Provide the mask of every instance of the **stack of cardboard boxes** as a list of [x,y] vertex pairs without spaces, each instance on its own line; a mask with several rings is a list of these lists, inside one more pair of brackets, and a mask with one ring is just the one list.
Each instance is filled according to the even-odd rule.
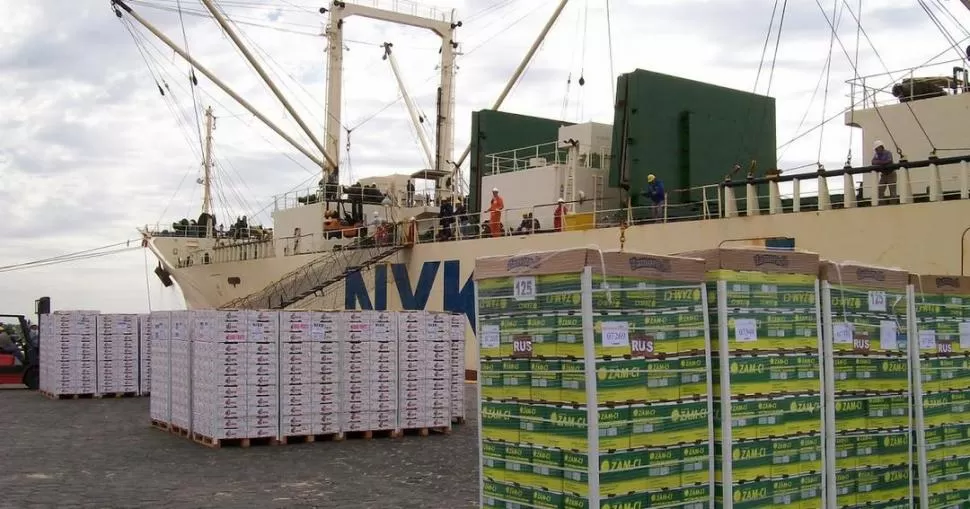
[[916,368],[914,395],[918,419],[922,418],[923,426],[916,427],[916,437],[926,448],[917,447],[914,453],[916,460],[925,466],[919,473],[930,507],[954,507],[970,503],[970,484],[966,481],[970,472],[970,276],[911,275],[910,282],[914,289],[913,315],[918,343],[911,352]]
[[150,416],[154,424],[166,428],[171,422],[171,394],[172,390],[171,375],[172,362],[171,349],[171,312],[152,312],[149,317],[149,341],[152,354],[151,363],[151,369],[152,373],[150,399]]
[[705,259],[707,268],[710,322],[717,325],[711,333],[715,362],[713,394],[716,400],[716,454],[717,478],[716,501],[719,506],[763,506],[781,502],[799,507],[812,508],[823,506],[822,392],[820,314],[818,287],[819,258],[816,254],[797,252],[768,252],[750,249],[717,249],[684,254]]
[[479,299],[480,332],[483,487],[483,507],[691,507],[711,500],[713,467],[709,356],[705,308],[704,264],[703,260],[624,253],[602,253],[580,249],[559,252],[479,259],[475,270]]
[[170,374],[169,378],[170,390],[171,426],[188,433],[191,429],[192,407],[192,354],[191,321],[194,313],[187,311],[172,311],[170,315]]
[[40,320],[49,324],[45,329],[50,333],[40,341],[40,352],[41,368],[40,389],[51,396],[72,395],[92,395],[97,393],[97,311],[57,311]]
[[[446,426],[450,425],[452,404],[451,396],[452,378],[450,363],[452,353],[450,316],[446,315],[436,315],[418,311],[400,313],[398,319],[400,406],[400,429]],[[442,320],[449,320],[447,330],[442,330]]]
[[310,360],[311,313],[304,311],[282,311],[280,315],[280,376],[279,380],[280,402],[280,433],[281,437],[310,435],[312,426],[311,413],[311,365]]
[[138,391],[140,395],[149,395],[151,391],[151,331],[152,327],[150,314],[143,314],[139,316],[139,335],[138,333],[139,344],[138,348],[139,354],[139,362],[138,366],[139,372],[139,387]]
[[280,313],[275,311],[246,310],[244,316],[246,327],[246,369],[245,373],[246,391],[246,430],[247,438],[279,437],[280,409],[280,393],[279,389],[280,371],[279,347],[280,343]]
[[827,419],[832,439],[828,452],[833,456],[835,467],[829,474],[829,483],[838,485],[836,502],[839,506],[876,505],[907,503],[912,489],[911,434],[911,395],[910,386],[908,273],[899,270],[826,262],[821,267],[824,297],[830,306],[823,314],[828,332],[824,358],[830,365],[824,367],[831,383],[828,389],[831,409]]
[[450,358],[451,370],[450,380],[451,394],[451,417],[454,422],[463,423],[465,418],[465,351],[464,346],[465,340],[466,316],[454,313],[451,317],[450,330],[451,352]]
[[97,390],[98,394],[139,393],[139,316],[134,314],[98,314],[97,319],[97,356],[98,360],[97,379]]
[[311,434],[315,435],[337,433],[341,432],[341,400],[343,392],[343,383],[341,379],[341,364],[339,356],[340,352],[342,315],[337,313],[319,312],[310,312],[309,358],[310,382],[309,390]]
[[192,431],[211,438],[243,438],[247,437],[246,346],[244,328],[244,318],[240,312],[199,311],[193,313],[191,333],[192,341]]

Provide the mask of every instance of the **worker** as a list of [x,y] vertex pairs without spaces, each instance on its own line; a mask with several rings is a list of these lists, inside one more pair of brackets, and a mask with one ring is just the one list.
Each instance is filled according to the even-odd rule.
[[415,243],[417,235],[417,226],[415,217],[410,217],[407,224],[405,232],[405,240],[404,244],[407,246],[411,246]]
[[409,179],[406,184],[406,207],[413,207],[415,204],[414,200],[415,190],[415,186],[413,180]]
[[559,232],[563,231],[563,223],[564,217],[568,211],[568,207],[567,207],[563,198],[559,198],[557,202],[558,204],[556,209],[554,213],[554,227],[555,231]]
[[665,190],[662,181],[656,178],[652,173],[647,176],[647,186],[642,194],[651,200],[650,211],[651,218],[655,220],[663,217],[663,210],[665,202]]
[[[874,143],[874,154],[871,163],[875,167],[883,167],[883,169],[878,170],[880,173],[878,190],[879,204],[886,204],[896,197],[896,185],[897,179],[895,171],[887,167],[894,163],[892,153],[885,149],[883,142],[877,139]],[[884,194],[888,187],[888,198],[884,198]]]
[[25,364],[25,358],[19,347],[15,344],[6,331],[0,331],[0,353],[12,354],[21,364]]
[[522,221],[516,231],[516,234],[526,234],[533,233],[541,229],[540,225],[537,219],[534,218],[532,213],[528,212],[522,214]]
[[497,237],[501,236],[502,230],[502,213],[504,209],[504,200],[500,197],[498,188],[492,188],[492,197],[488,211],[490,213],[489,224],[490,233],[492,237]]

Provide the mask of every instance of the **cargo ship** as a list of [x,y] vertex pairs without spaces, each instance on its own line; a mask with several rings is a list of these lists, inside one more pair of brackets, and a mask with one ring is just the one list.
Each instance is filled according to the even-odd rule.
[[[336,0],[329,5],[327,133],[322,142],[303,123],[211,1],[202,2],[303,129],[316,147],[301,146],[122,1],[113,1],[117,16],[136,20],[323,169],[318,188],[275,197],[272,229],[238,223],[227,231],[216,229],[211,215],[168,229],[142,228],[143,244],[159,259],[155,273],[167,287],[177,283],[189,308],[444,310],[468,315],[466,376],[475,379],[476,356],[473,268],[478,257],[585,247],[669,254],[720,247],[759,246],[769,249],[806,249],[828,258],[906,269],[921,274],[966,274],[970,224],[970,97],[965,59],[908,70],[902,80],[873,76],[852,81],[852,106],[844,115],[844,123],[859,130],[865,150],[880,144],[896,156],[891,166],[869,166],[870,153],[860,155],[861,165],[791,174],[777,170],[774,98],[642,70],[618,76],[613,124],[565,122],[498,111],[499,104],[473,113],[467,190],[453,148],[455,31],[461,26],[452,13],[376,7]],[[427,150],[431,167],[409,174],[372,177],[350,186],[338,185],[343,21],[357,16],[428,29],[442,38],[435,151]],[[650,177],[664,182],[668,191],[663,205],[653,206],[641,192]],[[565,5],[562,1],[505,89],[510,89]],[[415,196],[409,181],[430,181],[436,191],[429,196]],[[887,194],[879,179],[886,174],[896,175],[895,193]],[[504,201],[501,212],[489,212],[493,193]],[[493,230],[489,221],[498,218],[501,224]]]

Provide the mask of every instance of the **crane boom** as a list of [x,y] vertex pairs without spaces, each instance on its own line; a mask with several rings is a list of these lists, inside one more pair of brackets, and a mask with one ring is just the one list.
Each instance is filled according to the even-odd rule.
[[[491,109],[496,110],[500,108],[505,99],[522,74],[553,26],[569,0],[562,0],[559,4],[516,69]],[[470,153],[471,147],[470,143],[454,165],[455,172],[458,172],[461,165]],[[965,2],[970,2],[970,0],[961,0]]]
[[429,168],[434,168],[434,157],[431,150],[429,142],[421,125],[421,122],[415,105],[403,82],[398,65],[391,50],[393,43],[385,42],[383,45],[385,53],[383,58],[389,61],[393,73],[411,118],[413,124],[423,148]]
[[230,87],[224,83],[210,71],[177,45],[169,38],[121,0],[111,0],[112,4],[121,10],[115,10],[118,17],[122,16],[121,11],[125,12],[133,19],[143,26],[194,68],[210,80],[233,99],[256,117],[292,146],[317,165],[323,168],[326,164],[325,159],[329,161],[330,157],[324,152],[324,158],[318,157],[288,134],[253,106]]

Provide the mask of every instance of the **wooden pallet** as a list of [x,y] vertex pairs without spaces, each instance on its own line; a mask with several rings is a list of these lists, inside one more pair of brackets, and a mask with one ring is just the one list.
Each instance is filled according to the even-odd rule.
[[192,432],[188,429],[177,426],[173,424],[169,423],[168,426],[168,430],[172,433],[182,437],[192,437]]
[[428,436],[432,433],[443,434],[450,434],[452,430],[450,426],[442,426],[438,427],[409,428],[398,430],[398,436],[413,436],[415,435],[424,437]]
[[151,426],[157,429],[164,431],[170,431],[170,424],[166,422],[159,420],[155,419],[151,419]]
[[280,442],[274,437],[244,438],[225,438],[219,439],[208,437],[198,433],[191,433],[192,440],[196,442],[211,448],[218,448],[232,446],[246,448],[253,446],[266,445],[278,445]]
[[399,430],[369,430],[365,431],[347,431],[343,432],[344,437],[348,439],[362,439],[385,438],[399,438],[401,435]]
[[306,443],[311,443],[321,441],[340,441],[346,439],[344,433],[328,433],[326,434],[304,435],[297,435],[285,436],[280,439],[279,440],[280,445]]
[[102,393],[95,396],[98,399],[121,398],[126,398],[137,397],[140,395],[136,392],[105,392],[107,393]]
[[43,396],[53,400],[78,399],[92,399],[96,397],[96,395],[91,393],[85,394],[57,394],[51,393],[44,391],[39,391]]

